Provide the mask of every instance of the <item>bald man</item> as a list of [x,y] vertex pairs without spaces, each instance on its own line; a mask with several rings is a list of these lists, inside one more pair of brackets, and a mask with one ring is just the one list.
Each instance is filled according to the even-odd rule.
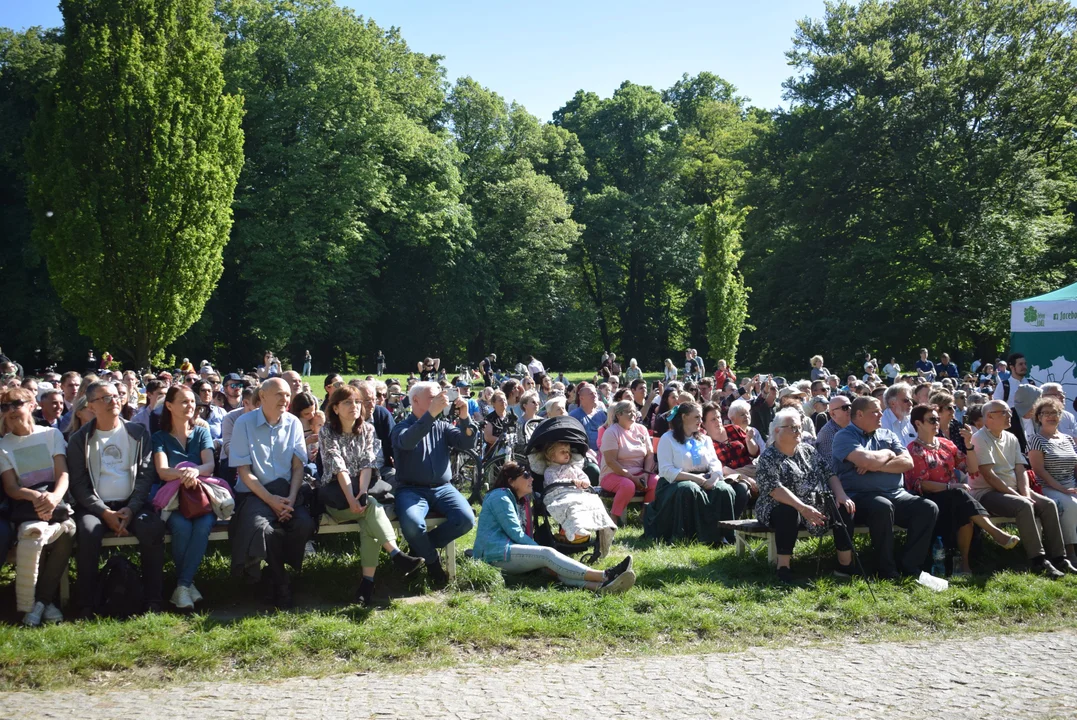
[[292,398],[302,392],[303,381],[301,375],[297,372],[293,370],[283,372],[281,378],[288,384]]
[[839,394],[830,399],[828,405],[829,420],[819,431],[815,440],[815,447],[829,467],[832,459],[832,446],[834,437],[837,432],[849,425],[851,421],[850,410],[852,401],[844,395]]
[[284,565],[289,564],[298,572],[301,568],[306,543],[314,535],[315,525],[307,507],[307,498],[300,498],[307,456],[302,425],[299,419],[287,412],[292,395],[290,385],[283,378],[272,378],[263,382],[259,390],[261,407],[239,417],[235,423],[229,448],[229,465],[237,470],[236,507],[229,529],[232,546],[232,572],[254,582],[260,580],[262,560],[266,562],[272,586],[272,601],[278,608],[287,609],[293,605],[290,580]]

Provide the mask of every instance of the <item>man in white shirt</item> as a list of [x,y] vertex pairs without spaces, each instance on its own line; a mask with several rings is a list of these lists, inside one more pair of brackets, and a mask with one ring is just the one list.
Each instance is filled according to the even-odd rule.
[[887,408],[882,414],[881,427],[891,431],[898,437],[904,447],[918,436],[909,419],[909,415],[913,404],[911,394],[908,386],[904,384],[891,385],[885,392],[884,399]]
[[978,474],[972,476],[970,484],[972,494],[992,515],[1015,518],[1032,570],[1055,580],[1067,573],[1077,574],[1077,569],[1066,558],[1057,505],[1052,500],[1031,490],[1028,481],[1026,460],[1021,454],[1017,438],[1009,431],[1011,412],[1002,400],[993,400],[984,405],[984,426],[973,435],[970,450],[978,460]]
[[149,504],[149,493],[156,476],[152,463],[152,447],[148,430],[140,424],[122,420],[118,391],[112,382],[97,381],[88,385],[86,396],[94,417],[70,437],[66,455],[70,478],[70,492],[77,504],[75,515],[77,537],[76,564],[79,579],[77,588],[81,616],[92,617],[101,544],[106,529],[120,537],[133,535],[139,540],[144,597],[150,612],[162,610],[165,524]]

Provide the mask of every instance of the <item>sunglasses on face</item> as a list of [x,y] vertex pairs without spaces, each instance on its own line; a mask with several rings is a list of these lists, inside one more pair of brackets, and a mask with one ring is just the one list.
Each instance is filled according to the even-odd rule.
[[11,410],[20,408],[27,403],[23,400],[14,400],[7,403],[0,403],[0,412],[5,413],[9,412]]
[[243,384],[239,383],[229,383],[225,386],[231,389],[241,389],[243,388]]

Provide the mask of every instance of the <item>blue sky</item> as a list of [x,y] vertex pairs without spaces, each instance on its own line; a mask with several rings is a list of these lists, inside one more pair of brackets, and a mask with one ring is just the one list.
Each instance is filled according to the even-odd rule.
[[[473,0],[382,0],[367,2],[346,0],[342,3],[384,26],[400,26],[403,37],[418,52],[441,54],[450,80],[467,75],[546,120],[580,88],[607,97],[625,80],[662,89],[671,86],[684,73],[713,72],[732,82],[754,104],[771,109],[781,104],[781,83],[793,73],[785,58],[798,18],[823,16],[824,0],[758,0],[754,2],[678,0],[672,3],[594,0],[527,2],[500,2]],[[34,25],[57,26],[62,20],[54,0],[0,0],[0,25],[20,29]]]

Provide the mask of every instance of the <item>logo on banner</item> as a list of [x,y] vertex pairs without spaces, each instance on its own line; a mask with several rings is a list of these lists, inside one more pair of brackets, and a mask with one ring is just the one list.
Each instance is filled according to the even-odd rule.
[[1035,306],[1027,306],[1024,310],[1024,320],[1026,324],[1036,327],[1044,327],[1045,323],[1045,314],[1038,311]]

